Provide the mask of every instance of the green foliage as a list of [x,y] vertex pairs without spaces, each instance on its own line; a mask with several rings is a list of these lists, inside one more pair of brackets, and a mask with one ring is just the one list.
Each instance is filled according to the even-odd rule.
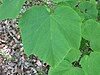
[[90,2],[86,1],[85,2],[81,2],[79,6],[80,11],[83,13],[85,18],[88,19],[92,19],[90,18],[95,19],[97,16],[98,12],[95,5]]
[[22,4],[23,4],[25,0],[2,0],[2,4],[0,6],[0,20],[2,20],[8,18],[16,18],[18,16],[20,9],[21,11]]
[[100,64],[99,66],[100,62],[100,53],[98,52],[93,52],[93,54],[92,52],[90,56],[86,56],[82,59],[81,63],[85,73],[87,73],[87,75],[100,75]]
[[97,6],[96,4],[98,11],[98,15],[97,18],[99,22],[100,20],[100,1],[98,0],[97,2]]
[[81,38],[81,20],[77,13],[71,8],[66,6],[60,6],[55,9],[54,12],[48,12],[46,8],[43,6],[35,6],[30,9],[30,10],[26,12],[20,20],[19,24],[22,31],[22,34],[24,46],[26,50],[26,53],[31,54],[29,53],[34,53],[38,55],[39,57],[43,59],[51,65],[54,66],[60,62],[69,51],[69,50],[73,48],[78,49],[79,47],[80,42]]
[[65,0],[53,0],[55,3],[62,2],[63,1],[67,1]]
[[[44,2],[43,3],[42,5],[35,5],[28,10],[23,14],[21,16],[19,20],[19,25],[21,30],[22,40],[24,45],[25,51],[28,55],[33,54],[35,54],[44,61],[48,63],[51,67],[49,73],[49,75],[100,75],[100,65],[99,67],[100,61],[100,36],[100,1],[97,1],[97,4],[95,0],[53,0],[53,2],[49,4]],[[0,0],[0,20],[6,19],[9,18],[13,19],[18,17],[16,16],[18,16],[23,3],[24,3],[25,0]]]
[[82,68],[75,67],[71,64],[73,60],[74,62],[77,58],[78,60],[78,58],[80,55],[80,54],[79,50],[72,50],[74,49],[70,50],[70,51],[66,56],[64,59],[57,67],[50,70],[49,75],[85,75],[83,70],[82,69]]
[[52,0],[56,3],[63,2],[69,2],[70,4],[74,4],[80,0]]
[[82,27],[83,29],[82,28],[83,32],[82,30],[83,34],[83,37],[89,40],[91,44],[92,49],[95,51],[96,51],[100,52],[100,45],[99,47],[100,43],[100,23],[97,22],[92,19],[88,20],[84,23]]
[[50,75],[85,75],[83,70],[80,68],[73,67],[68,61],[63,60],[55,69],[50,71],[49,74]]

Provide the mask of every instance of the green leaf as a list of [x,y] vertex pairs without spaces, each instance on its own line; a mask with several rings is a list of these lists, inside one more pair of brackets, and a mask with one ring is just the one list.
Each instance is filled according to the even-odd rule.
[[83,37],[90,41],[90,44],[93,50],[95,51],[99,51],[100,53],[100,23],[97,22],[91,19],[89,20],[87,20],[84,24],[82,28],[82,31]]
[[[68,53],[65,58],[56,68],[52,69],[50,69],[49,74],[50,75],[85,75],[83,70],[81,69],[83,68],[75,67],[71,64],[71,63],[79,58],[80,54],[79,50],[70,50],[72,51]],[[76,55],[75,53],[76,51]]]
[[73,3],[74,5],[79,1],[77,0],[52,0],[57,3],[62,2],[67,2],[72,5]]
[[88,75],[100,75],[100,53],[96,52],[94,52],[89,55],[91,56],[86,56],[82,59],[81,63],[84,70]]
[[68,4],[69,3],[73,8],[74,6],[75,8],[76,4],[78,4],[79,0],[66,0]]
[[96,19],[98,12],[96,8],[96,5],[92,4],[91,2],[85,1],[86,2],[82,2],[79,4],[79,8],[80,10],[84,15],[86,19],[92,19],[90,18]]
[[8,18],[16,18],[18,15],[23,4],[25,0],[3,0],[3,4],[1,5],[0,6],[0,20]]
[[78,8],[74,8],[75,12],[76,11],[83,21],[84,21],[85,18],[83,12],[82,14]]
[[98,17],[97,18],[100,23],[100,1],[97,1],[97,5],[98,13]]
[[83,70],[81,68],[73,67],[69,62],[65,61],[64,61],[57,67],[55,67],[57,68],[49,72],[49,75],[85,75]]
[[78,60],[78,59],[80,56],[80,50],[71,49],[67,54],[64,59],[65,60],[69,61],[71,63],[76,60]]
[[58,64],[65,56],[70,50],[72,48],[78,49],[79,47],[80,42],[81,38],[81,20],[77,13],[71,8],[66,6],[58,6],[54,11],[54,13],[52,13],[48,12],[46,8],[43,6],[34,6],[33,8],[28,11],[24,14],[23,15],[19,22],[20,27],[22,32],[22,39],[24,44],[25,50],[26,53],[29,54],[34,53],[42,59],[47,62],[52,66],[54,66]]
[[96,0],[90,0],[90,2],[96,6]]
[[53,2],[58,3],[59,2],[63,2],[67,0],[53,0]]

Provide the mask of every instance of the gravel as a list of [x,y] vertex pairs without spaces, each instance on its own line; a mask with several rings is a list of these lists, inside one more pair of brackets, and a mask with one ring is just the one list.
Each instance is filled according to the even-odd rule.
[[49,66],[49,65],[40,60],[37,56],[32,54],[28,57],[24,52],[24,50],[20,34],[20,29],[18,27],[18,22],[16,20],[6,19],[8,20],[4,20],[0,21],[0,75],[46,75],[48,74]]
[[[0,75],[48,75],[48,73],[50,66],[46,63],[39,59],[35,54],[30,54],[32,55],[28,56],[24,53],[24,50],[21,37],[20,34],[20,30],[18,26],[18,19],[6,19],[1,21],[0,22]],[[42,2],[41,0],[36,1],[38,0],[29,0],[31,1],[26,1],[22,7],[21,12],[20,10],[20,14],[22,14],[34,5],[38,5],[43,3]]]

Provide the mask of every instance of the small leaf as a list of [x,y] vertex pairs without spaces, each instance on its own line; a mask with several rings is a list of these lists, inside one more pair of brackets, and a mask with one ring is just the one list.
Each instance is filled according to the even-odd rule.
[[79,8],[80,10],[84,15],[86,19],[92,19],[90,18],[96,19],[98,12],[96,8],[96,5],[92,4],[91,2],[85,1],[83,3],[82,1],[79,5]]

